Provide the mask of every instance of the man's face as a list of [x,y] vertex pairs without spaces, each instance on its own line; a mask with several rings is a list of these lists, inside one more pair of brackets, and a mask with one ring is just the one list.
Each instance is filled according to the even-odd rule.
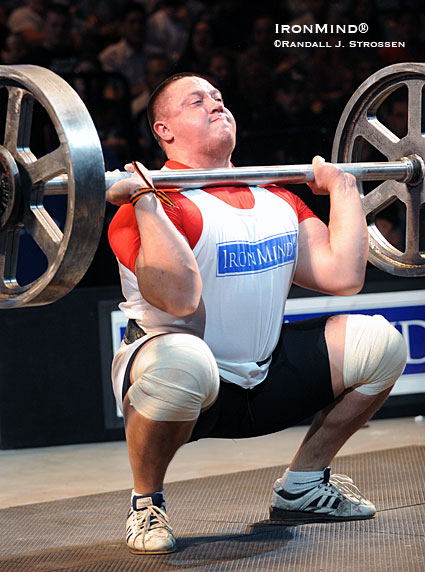
[[255,21],[253,30],[254,40],[255,44],[267,48],[273,45],[273,19],[266,17],[260,17]]
[[70,25],[69,18],[64,14],[60,14],[53,12],[48,12],[46,17],[45,26],[45,45],[52,48],[60,47],[67,44],[70,35],[66,33]]
[[130,45],[137,45],[143,42],[143,37],[145,33],[145,20],[142,13],[136,10],[127,14],[123,23],[123,29],[122,33],[124,37]]
[[391,131],[400,138],[402,138],[407,134],[408,122],[408,101],[395,101],[392,108],[391,112],[388,118],[388,125]]
[[219,84],[225,84],[231,81],[232,75],[232,67],[229,59],[221,55],[217,55],[212,57],[210,64],[209,72],[221,83]]
[[166,79],[168,72],[169,67],[168,63],[165,59],[153,57],[146,62],[145,76],[146,82],[151,91],[164,80]]
[[44,14],[46,7],[46,0],[28,0],[27,3],[31,9],[40,14]]
[[233,150],[235,144],[236,130],[236,125],[232,114],[223,104],[221,93],[206,80],[196,77],[185,77],[171,83],[166,89],[163,100],[164,110],[161,118],[167,126],[172,137],[172,142],[177,145],[204,152],[210,150],[211,153],[226,153]]

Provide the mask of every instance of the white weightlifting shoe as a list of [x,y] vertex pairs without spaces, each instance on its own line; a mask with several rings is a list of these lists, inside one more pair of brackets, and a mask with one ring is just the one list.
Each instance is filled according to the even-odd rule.
[[131,553],[136,554],[162,554],[176,551],[176,543],[168,517],[165,511],[165,503],[162,493],[153,493],[155,494],[145,496],[132,494],[132,505],[128,513],[126,533],[126,541]]
[[353,483],[352,479],[344,475],[331,475],[328,467],[324,472],[323,482],[306,492],[299,494],[291,494],[284,491],[280,478],[275,482],[272,503],[270,510],[270,520],[283,520],[289,522],[307,523],[316,522],[357,520],[375,518],[376,510],[373,504],[362,495],[359,490]]

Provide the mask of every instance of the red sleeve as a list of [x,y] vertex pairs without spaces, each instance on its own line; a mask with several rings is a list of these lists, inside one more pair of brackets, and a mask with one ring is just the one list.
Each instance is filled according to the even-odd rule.
[[[140,249],[140,237],[137,222],[132,205],[126,204],[121,206],[110,223],[108,231],[108,237],[110,245],[115,255],[124,266],[134,272],[135,263]],[[169,192],[170,195],[175,204],[174,208],[163,205],[164,210],[179,232],[188,239],[191,249],[195,246],[202,232],[202,216],[199,210],[193,202],[177,192]]]
[[293,208],[297,215],[299,223],[309,218],[319,218],[311,210],[302,200],[302,199],[295,194],[281,187],[271,185],[266,187],[267,189],[287,202]]
[[140,248],[140,237],[136,218],[131,204],[126,204],[121,206],[113,218],[109,226],[108,233],[108,237],[110,245],[115,255],[123,265],[132,271],[134,271],[135,262]]
[[191,248],[193,249],[197,243],[202,233],[203,223],[202,214],[196,205],[188,198],[178,192],[169,193],[169,195],[175,204],[174,208],[163,205],[164,210],[177,229],[188,241]]

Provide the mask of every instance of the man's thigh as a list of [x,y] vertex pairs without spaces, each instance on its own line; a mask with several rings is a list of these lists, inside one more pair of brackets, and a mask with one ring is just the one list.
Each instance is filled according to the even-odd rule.
[[200,416],[192,434],[191,441],[206,437],[229,438],[242,438],[272,433],[294,425],[314,414],[334,400],[327,347],[325,337],[325,328],[329,315],[317,318],[285,324],[282,329],[281,336],[274,352],[268,376],[262,383],[250,390],[222,381],[218,399],[212,407]]
[[328,351],[325,336],[326,323],[331,317],[327,315],[316,318],[284,324],[278,344],[274,352],[271,367],[264,387],[254,388],[250,401],[250,407],[253,420],[253,425],[256,435],[272,433],[293,426],[311,416],[331,403],[335,398],[332,383]]

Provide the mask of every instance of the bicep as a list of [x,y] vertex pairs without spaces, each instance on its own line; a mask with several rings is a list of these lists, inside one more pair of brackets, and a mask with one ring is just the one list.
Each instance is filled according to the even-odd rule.
[[333,289],[334,275],[333,261],[331,255],[329,229],[319,218],[312,217],[301,222],[299,226],[298,247],[298,254],[297,265],[294,278],[294,282],[298,285],[306,288],[323,292],[331,293]]

